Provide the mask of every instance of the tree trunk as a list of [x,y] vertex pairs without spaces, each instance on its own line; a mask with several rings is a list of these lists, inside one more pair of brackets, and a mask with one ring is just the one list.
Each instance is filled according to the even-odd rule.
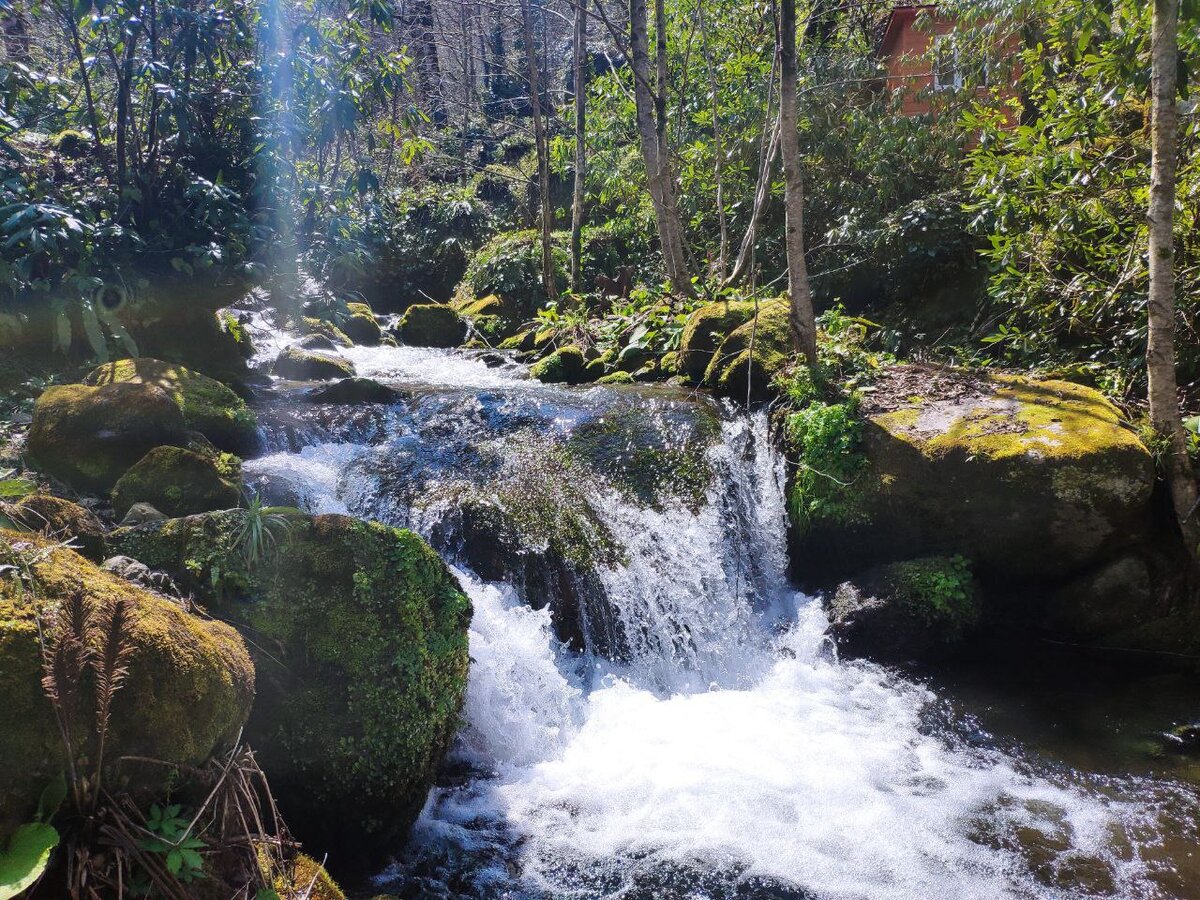
[[[631,65],[634,77],[636,121],[666,273],[673,289],[683,295],[694,296],[694,290],[683,254],[681,225],[674,187],[666,157],[666,147],[660,137],[655,115],[656,100],[651,89],[646,0],[629,0]],[[661,7],[661,0],[656,0],[656,5]]]
[[528,71],[528,78],[538,164],[541,216],[542,269],[547,297],[551,301],[557,299],[557,290],[554,267],[552,237],[552,212],[549,177],[549,150],[541,106],[538,64],[529,4],[530,0],[520,0],[523,34]]
[[727,272],[728,250],[728,231],[724,198],[724,149],[719,107],[719,87],[708,38],[707,24],[704,15],[704,0],[697,0],[696,10],[701,38],[702,51],[705,61],[711,97],[711,112],[713,124],[714,175],[716,188],[716,198],[719,238],[718,257],[715,270],[715,276],[719,282],[724,282]]
[[571,247],[571,289],[578,294],[583,292],[582,275],[582,232],[584,221],[586,166],[586,89],[585,70],[587,31],[587,16],[585,0],[580,0],[575,8],[573,62],[574,92],[575,167],[572,208]]
[[785,184],[785,242],[788,266],[788,291],[790,300],[789,323],[794,349],[805,356],[811,366],[817,362],[816,332],[811,290],[806,266],[803,227],[804,194],[800,169],[797,115],[797,69],[795,0],[781,0],[778,37],[780,52],[780,144]]
[[1166,443],[1163,465],[1174,509],[1189,552],[1195,560],[1200,539],[1200,519],[1197,515],[1197,487],[1190,462],[1177,393],[1175,339],[1174,215],[1176,198],[1178,29],[1179,0],[1155,0],[1152,43],[1152,91],[1153,97],[1151,187],[1149,210],[1149,274],[1147,370],[1151,424]]

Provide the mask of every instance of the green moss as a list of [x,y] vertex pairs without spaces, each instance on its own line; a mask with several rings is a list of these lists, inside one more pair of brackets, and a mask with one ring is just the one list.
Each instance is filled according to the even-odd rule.
[[98,367],[85,378],[85,383],[91,385],[122,383],[151,384],[163,389],[179,406],[188,428],[199,432],[219,448],[236,453],[247,453],[257,446],[257,419],[246,403],[224,384],[180,365],[145,358],[121,360]]
[[280,898],[304,897],[308,900],[346,900],[345,895],[323,866],[305,854],[298,854],[285,871],[277,876],[274,883],[274,889]]
[[37,487],[36,483],[26,478],[17,477],[0,480],[0,500],[9,500],[20,499],[36,491]]
[[978,622],[981,614],[980,595],[968,560],[959,555],[949,557],[928,557],[897,563],[887,567],[886,571],[897,598],[917,617],[922,620],[946,642],[957,641]]
[[529,371],[530,376],[542,382],[554,383],[581,384],[588,380],[590,375],[583,352],[576,346],[572,345],[558,349],[532,365]]
[[113,508],[118,517],[123,517],[134,503],[147,503],[170,517],[236,507],[240,498],[241,474],[240,460],[227,453],[213,458],[180,447],[164,446],[152,450],[124,474],[114,487],[112,493]]
[[212,601],[214,611],[255,635],[260,676],[259,697],[247,729],[290,824],[303,839],[346,855],[392,852],[419,812],[438,765],[456,729],[467,673],[467,631],[471,605],[437,555],[414,533],[339,516],[289,516],[290,525],[261,565],[250,568],[241,549],[244,511],[227,511],[114,532],[113,546],[153,567],[164,568]]
[[342,331],[355,343],[367,346],[377,346],[382,342],[383,333],[370,306],[360,302],[350,302],[346,304],[349,315],[342,324]]
[[[41,655],[36,622],[39,608],[45,610],[51,624],[54,611],[72,594],[80,591],[86,608],[94,613],[109,608],[118,599],[130,600],[128,638],[132,648],[127,679],[114,699],[107,757],[119,771],[108,775],[110,785],[129,779],[129,788],[160,790],[172,775],[170,765],[199,766],[232,742],[248,716],[254,692],[254,669],[241,638],[228,624],[193,616],[176,603],[131,585],[68,550],[50,550],[45,538],[0,531],[0,564],[14,565],[29,576],[26,582],[11,578],[0,579],[0,696],[4,697],[6,723],[0,737],[0,841],[12,825],[29,819],[42,786],[63,767],[63,747],[41,684]],[[117,761],[128,754],[163,760],[169,766],[121,766]]]
[[417,304],[409,307],[397,326],[397,334],[401,341],[410,346],[418,346],[447,348],[459,346],[466,337],[467,331],[466,323],[456,310],[447,305],[437,304]]
[[38,467],[72,486],[89,491],[107,491],[125,471],[156,445],[186,443],[186,423],[178,405],[162,389],[150,384],[118,383],[99,386],[65,385],[48,388],[37,400],[27,444],[28,454]]
[[[519,321],[532,319],[547,299],[542,273],[540,231],[529,229],[500,234],[479,249],[471,259],[455,293],[456,303],[467,304],[476,298],[495,295],[502,299],[510,317]],[[565,235],[557,232],[553,238],[553,254],[556,280],[560,296],[567,290],[566,273],[569,269]]]
[[523,352],[528,352],[533,350],[537,333],[536,329],[527,329],[505,339],[498,345],[499,349],[508,350],[517,350]]
[[308,351],[295,347],[287,347],[281,352],[274,365],[274,373],[283,378],[300,381],[313,380],[328,380],[355,376],[355,369],[351,362],[339,356],[328,353]]
[[632,374],[628,372],[618,370],[602,376],[596,380],[596,384],[615,385],[625,385],[634,383],[634,379]]
[[717,348],[733,330],[748,321],[754,315],[754,303],[749,301],[720,301],[702,306],[689,316],[681,337],[679,371],[693,383],[700,384],[705,381],[705,373]]
[[748,393],[753,401],[770,398],[772,381],[787,367],[792,352],[787,300],[777,299],[760,304],[757,319],[751,318],[728,335],[713,355],[704,376],[704,383],[721,395],[745,400]]
[[331,322],[314,317],[304,317],[301,322],[306,334],[316,334],[326,337],[336,345],[344,347],[351,347],[354,343],[344,331]]
[[71,539],[85,556],[95,560],[102,559],[105,552],[105,529],[98,517],[89,510],[73,502],[44,493],[35,493],[26,497],[18,504],[0,504],[0,512],[20,529],[42,534],[59,541]]

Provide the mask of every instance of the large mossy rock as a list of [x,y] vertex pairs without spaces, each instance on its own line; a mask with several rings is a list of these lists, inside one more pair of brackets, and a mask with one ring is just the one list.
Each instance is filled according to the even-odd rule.
[[840,584],[829,600],[830,633],[842,653],[852,656],[868,656],[878,661],[899,662],[935,659],[953,652],[978,624],[982,612],[981,590],[970,570],[969,563],[963,557],[927,557],[877,567]]
[[102,385],[120,383],[151,384],[163,389],[180,407],[188,428],[201,433],[219,449],[243,455],[252,452],[258,445],[257,418],[237,394],[220,382],[180,365],[147,358],[121,360],[103,365],[92,371],[84,380],[85,385]]
[[[37,619],[40,608],[45,633],[61,626],[63,604],[77,592],[90,615],[104,614],[119,598],[129,602],[127,639],[132,647],[125,684],[115,695],[105,757],[111,764],[106,784],[159,793],[171,776],[171,768],[118,762],[123,755],[145,757],[180,766],[199,766],[232,743],[248,716],[254,692],[254,668],[240,636],[229,625],[187,613],[180,605],[113,576],[70,550],[51,550],[46,538],[0,530],[0,563],[30,573],[27,582],[6,576],[0,580],[0,693],[4,706],[0,748],[0,843],[14,826],[31,819],[43,787],[64,768],[65,756],[52,708],[45,695]],[[78,734],[87,734],[95,726],[85,682]]]
[[396,327],[396,335],[405,345],[426,347],[447,348],[457,347],[465,340],[467,333],[467,324],[460,314],[451,306],[438,304],[417,304],[408,308]]
[[563,383],[575,385],[594,380],[599,376],[599,371],[589,371],[583,352],[576,346],[572,345],[554,351],[531,366],[529,371],[530,377],[546,383]]
[[382,342],[383,333],[370,306],[364,303],[356,302],[346,304],[350,315],[343,323],[342,330],[354,343],[366,346],[377,346]]
[[259,675],[258,697],[246,733],[268,775],[290,827],[309,845],[328,850],[341,867],[376,866],[395,851],[422,807],[437,768],[455,732],[468,673],[467,630],[472,612],[469,602],[442,561],[420,537],[408,531],[334,515],[311,517],[297,513],[279,513],[265,525],[274,534],[259,565],[246,566],[246,511],[226,511],[115,531],[110,542],[115,550],[174,576],[181,585],[204,596],[215,613],[253,635]]
[[679,370],[691,383],[702,384],[713,355],[717,348],[733,330],[747,322],[754,315],[754,303],[749,301],[719,301],[701,306],[688,317],[681,338],[679,354]]
[[355,375],[355,369],[350,361],[334,354],[306,350],[293,346],[282,350],[274,363],[274,373],[281,378],[297,381],[328,380],[351,377]]
[[819,583],[840,580],[876,563],[936,554],[965,556],[985,580],[1008,582],[1069,576],[1145,539],[1151,522],[1150,500],[1155,478],[1152,457],[1112,404],[1094,389],[1066,382],[899,365],[883,372],[863,401],[859,469],[844,484],[821,478],[797,479],[792,492],[795,567],[802,578]]
[[101,561],[105,554],[105,528],[100,519],[91,511],[73,502],[48,494],[38,492],[25,497],[17,504],[0,504],[0,515],[7,518],[20,529],[40,534],[58,541],[72,540],[83,555],[95,561]]
[[788,317],[788,302],[781,298],[760,304],[757,317],[752,315],[724,339],[713,354],[704,375],[704,383],[719,395],[745,400],[748,396],[753,402],[771,397],[771,381],[786,367],[792,351]]
[[301,325],[306,335],[325,338],[334,347],[341,347],[345,348],[353,346],[354,342],[344,331],[330,321],[316,317],[306,316],[301,319]]
[[229,453],[212,456],[173,446],[161,446],[153,449],[121,477],[112,490],[112,505],[118,518],[124,517],[135,504],[146,503],[170,517],[232,508],[238,505],[241,493],[241,462]]
[[155,385],[134,383],[118,383],[99,386],[74,384],[48,388],[36,401],[27,446],[28,456],[42,470],[81,491],[106,492],[125,471],[154,447],[165,444],[182,444],[186,442],[186,423],[179,406],[165,391]]

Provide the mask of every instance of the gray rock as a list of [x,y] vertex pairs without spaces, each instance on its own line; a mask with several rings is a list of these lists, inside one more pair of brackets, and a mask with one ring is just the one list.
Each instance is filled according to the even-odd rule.
[[137,502],[131,506],[121,521],[121,526],[135,526],[160,521],[165,521],[168,517],[149,503]]

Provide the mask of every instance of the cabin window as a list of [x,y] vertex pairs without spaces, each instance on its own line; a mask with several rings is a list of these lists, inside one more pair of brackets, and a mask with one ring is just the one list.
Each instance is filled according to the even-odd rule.
[[960,90],[963,86],[963,73],[959,64],[958,51],[949,35],[941,35],[935,38],[933,46],[933,86],[935,90]]

